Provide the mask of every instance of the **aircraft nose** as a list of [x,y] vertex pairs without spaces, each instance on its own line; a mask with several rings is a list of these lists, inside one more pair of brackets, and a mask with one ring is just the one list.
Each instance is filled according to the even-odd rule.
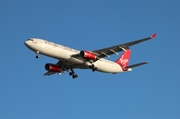
[[32,46],[31,45],[31,42],[28,40],[27,40],[23,43],[28,47]]
[[24,43],[27,47],[28,45],[28,41],[25,41]]

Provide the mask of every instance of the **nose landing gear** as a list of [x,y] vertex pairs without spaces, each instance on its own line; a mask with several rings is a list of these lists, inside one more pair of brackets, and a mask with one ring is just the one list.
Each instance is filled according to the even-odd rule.
[[37,55],[40,53],[39,52],[38,50],[36,53],[36,59],[37,59],[41,56]]
[[36,55],[37,60],[39,57],[39,55]]

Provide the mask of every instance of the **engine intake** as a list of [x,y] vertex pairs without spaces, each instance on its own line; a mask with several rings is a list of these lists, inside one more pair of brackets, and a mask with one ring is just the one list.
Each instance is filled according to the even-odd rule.
[[85,51],[81,51],[80,54],[81,57],[87,59],[92,60],[96,60],[97,58],[97,56],[91,52],[89,51],[83,50]]
[[48,62],[45,66],[45,68],[47,71],[56,72],[60,72],[61,71],[60,67],[57,66],[57,65],[49,63]]

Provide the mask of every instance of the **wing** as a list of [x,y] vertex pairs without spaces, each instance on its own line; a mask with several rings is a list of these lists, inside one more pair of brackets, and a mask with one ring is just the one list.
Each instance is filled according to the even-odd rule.
[[109,56],[110,55],[115,54],[119,54],[117,53],[126,49],[129,49],[129,46],[132,46],[145,41],[155,38],[156,34],[153,34],[153,35],[146,38],[145,38],[131,42],[126,43],[110,47],[102,49],[92,51],[98,58],[102,58],[107,56],[108,58]]
[[48,71],[49,72],[44,73],[44,76],[49,76],[53,74],[56,74],[56,72],[52,72]]
[[[70,72],[68,71],[73,69],[71,68],[78,68],[85,69],[88,67],[83,64],[78,64],[64,59],[60,59],[55,65],[59,67],[60,67],[60,72],[57,73],[59,74],[67,72]],[[56,74],[57,72],[47,71],[49,72],[44,73],[44,76],[49,76],[53,74]]]

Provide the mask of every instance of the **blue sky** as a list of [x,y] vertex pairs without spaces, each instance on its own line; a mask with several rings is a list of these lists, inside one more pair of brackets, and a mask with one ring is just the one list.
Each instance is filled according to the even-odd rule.
[[[74,1],[72,0],[64,1],[56,0],[52,1],[38,0],[25,1],[21,0],[12,1],[8,0],[1,0],[0,9],[0,22],[1,44],[0,51],[1,55],[0,59],[1,63],[0,88],[0,119],[57,119],[61,118],[66,119],[156,119],[180,119],[180,87],[179,62],[180,58],[179,53],[180,9],[178,0],[141,0],[137,1],[131,0],[126,1],[112,0],[93,0],[89,1],[79,0]],[[157,37],[150,41],[131,47],[132,53],[130,63],[131,64],[149,60],[150,64],[133,69],[133,72],[125,73],[120,73],[115,75],[96,72],[94,73],[90,70],[75,70],[79,77],[75,81],[66,73],[61,76],[55,75],[48,77],[43,76],[45,71],[44,66],[47,63],[56,63],[57,60],[42,56],[38,59],[35,58],[35,54],[24,46],[24,41],[29,38],[34,37],[41,38],[80,50],[94,50],[135,40],[149,36],[154,33],[157,33]],[[110,60],[116,60],[119,56],[113,55]]]

